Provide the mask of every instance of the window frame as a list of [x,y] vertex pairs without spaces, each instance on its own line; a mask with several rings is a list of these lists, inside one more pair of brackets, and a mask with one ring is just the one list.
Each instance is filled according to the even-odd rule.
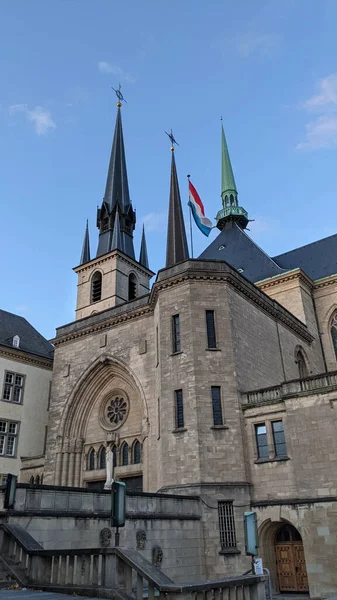
[[[90,304],[95,304],[100,301],[102,300],[103,284],[103,276],[102,272],[98,269],[96,269],[92,275],[91,277],[90,286]],[[100,279],[100,293],[99,298],[94,298],[94,284],[96,283],[95,278],[96,274]]]
[[[183,395],[183,390],[184,389],[180,388],[176,390],[174,390],[174,400],[175,414],[174,416],[175,420],[175,430],[181,430],[185,428],[184,402]],[[179,401],[180,403],[180,408],[178,405]]]
[[[221,386],[211,386],[211,397],[212,407],[213,423],[213,427],[221,427],[224,425],[223,410],[222,401]],[[219,392],[219,397],[216,399],[214,399],[213,392],[213,390],[218,390]],[[216,412],[220,412],[220,422],[216,422]],[[215,402],[219,402],[218,408],[219,410],[217,411],[215,406]]]
[[179,313],[172,315],[171,319],[172,337],[172,352],[173,354],[177,354],[181,352],[181,330],[180,317]]
[[[3,446],[5,452],[0,453],[0,457],[7,458],[17,458],[18,447],[19,441],[20,426],[20,422],[15,420],[9,419],[2,419],[1,417],[0,422],[2,423],[6,423],[6,431],[0,431],[0,439],[3,435],[4,439]],[[14,438],[14,451],[12,455],[7,452],[8,448],[8,438]],[[9,431],[10,425],[15,425],[16,429],[15,433]]]
[[[11,403],[17,405],[22,405],[23,403],[24,392],[26,376],[24,374],[8,370],[4,370],[4,378],[3,383],[1,400],[5,402]],[[15,389],[21,389],[20,397],[20,401],[18,402],[13,399]],[[6,386],[10,386],[10,398],[6,399],[4,396]],[[13,375],[13,384],[6,381],[6,375]],[[22,377],[22,384],[20,385],[15,383],[16,377]]]
[[[269,442],[268,427],[266,422],[256,422],[258,423],[254,423],[254,427],[255,441],[257,458],[259,461],[263,461],[270,460],[270,454],[269,449],[270,451]],[[266,438],[266,444],[261,445],[261,447],[266,448],[267,448],[267,455],[262,457],[260,453],[259,436],[260,436],[264,435]],[[266,431],[262,434],[258,434],[258,428],[260,427],[264,427]]]
[[[271,421],[270,420],[272,437],[273,448],[274,458],[286,458],[288,457],[287,452],[287,446],[285,436],[284,424],[284,420],[282,419],[276,419]],[[282,423],[282,428],[283,438],[284,442],[280,444],[275,441],[275,433],[280,433],[274,431],[274,424],[276,424],[277,423]],[[278,444],[279,445],[284,445],[285,450],[285,454],[278,454],[277,449]]]
[[219,533],[221,550],[225,552],[233,552],[237,551],[237,539],[235,518],[234,501],[232,500],[218,500],[218,511]]
[[[206,309],[205,312],[206,333],[207,341],[207,349],[210,350],[216,350],[218,347],[217,340],[217,336],[216,319],[215,310],[211,309]],[[212,321],[209,328],[208,315],[212,315]],[[211,340],[213,334],[214,340],[214,345],[211,345]],[[214,329],[211,332],[210,329]]]
[[[333,356],[334,354],[334,360],[337,361],[337,312],[335,309],[330,318],[329,322],[329,326],[330,342],[332,346]],[[335,344],[333,333],[333,329],[335,331],[336,345]]]

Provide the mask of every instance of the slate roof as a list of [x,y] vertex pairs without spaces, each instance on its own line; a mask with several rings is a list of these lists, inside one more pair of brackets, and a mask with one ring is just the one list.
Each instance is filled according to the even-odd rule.
[[25,318],[0,309],[0,345],[13,348],[12,340],[15,335],[20,336],[20,343],[19,350],[39,356],[51,359],[53,358],[54,348]]
[[223,229],[215,239],[203,252],[198,259],[220,260],[224,260],[237,270],[251,282],[255,282],[284,273],[287,269],[283,269],[256,244],[234,220],[226,223]]
[[337,234],[336,234],[276,256],[272,259],[283,268],[289,270],[296,268],[300,268],[313,280],[333,275],[337,273]]

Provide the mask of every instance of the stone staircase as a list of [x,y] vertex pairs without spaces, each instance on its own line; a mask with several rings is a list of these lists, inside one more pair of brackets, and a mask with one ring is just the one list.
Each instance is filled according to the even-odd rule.
[[146,560],[140,553],[132,549],[123,549],[118,547],[74,549],[45,550],[21,526],[12,524],[1,524],[0,531],[1,565],[5,573],[23,587],[28,587],[32,589],[101,598],[112,598],[118,600],[143,600],[145,596],[150,600],[157,598],[167,600],[265,600],[265,576],[248,575],[198,583],[176,583]]

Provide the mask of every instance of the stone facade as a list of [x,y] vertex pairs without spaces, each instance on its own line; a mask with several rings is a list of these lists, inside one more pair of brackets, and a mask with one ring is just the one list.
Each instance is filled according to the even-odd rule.
[[[0,476],[2,480],[10,473],[19,475],[25,480],[25,470],[20,471],[21,459],[27,457],[39,457],[40,466],[33,471],[29,468],[29,478],[39,476],[43,474],[43,457],[45,449],[48,421],[48,413],[52,375],[52,360],[36,356],[16,349],[2,347],[0,349],[0,378],[1,386],[0,421],[6,424],[6,433],[1,430],[4,435],[1,439]],[[14,401],[12,389],[9,400],[4,399],[9,396],[5,393],[6,373],[13,374],[13,383],[10,387],[14,388],[16,374],[20,379],[20,396]],[[10,436],[10,423],[15,427],[15,436]],[[10,437],[14,439],[14,447],[8,448],[8,441]]]

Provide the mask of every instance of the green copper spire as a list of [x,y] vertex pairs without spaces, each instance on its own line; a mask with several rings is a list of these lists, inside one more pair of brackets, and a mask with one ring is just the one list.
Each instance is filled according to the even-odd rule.
[[245,229],[249,221],[247,212],[238,204],[238,194],[232,167],[225,135],[223,125],[221,125],[221,136],[222,158],[222,179],[221,194],[223,207],[216,216],[217,226],[221,231],[224,227],[226,222],[231,220],[235,221],[244,229]]
[[222,132],[222,190],[221,194],[223,201],[226,194],[233,194],[235,202],[237,206],[237,190],[233,172],[229,154],[223,126],[221,126]]

